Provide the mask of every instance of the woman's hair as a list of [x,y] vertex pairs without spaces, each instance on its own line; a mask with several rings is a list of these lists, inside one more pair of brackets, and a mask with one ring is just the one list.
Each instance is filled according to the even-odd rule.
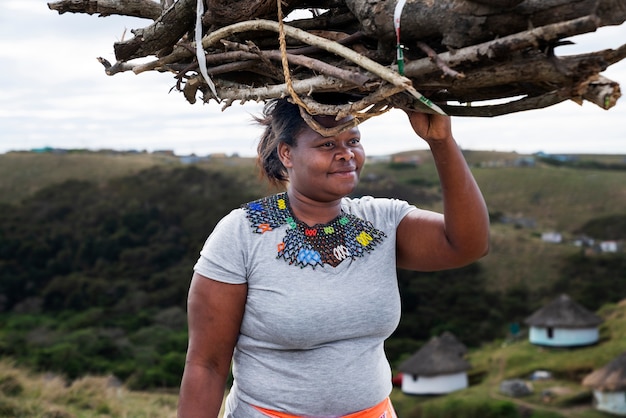
[[278,146],[281,142],[291,146],[296,146],[296,138],[302,129],[307,126],[300,114],[299,106],[288,101],[287,97],[279,99],[274,99],[266,103],[261,117],[255,117],[256,121],[265,128],[257,148],[257,164],[261,170],[261,174],[265,177],[274,185],[280,185],[285,183],[288,179],[287,171],[278,157]]

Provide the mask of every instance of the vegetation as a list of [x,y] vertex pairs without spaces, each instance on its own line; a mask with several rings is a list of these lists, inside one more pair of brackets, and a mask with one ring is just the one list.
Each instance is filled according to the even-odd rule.
[[[201,245],[219,218],[240,204],[271,192],[255,175],[251,159],[215,159],[188,166],[171,157],[148,155],[70,154],[62,155],[0,154],[0,303],[0,355],[39,372],[55,372],[72,382],[90,375],[114,375],[134,390],[177,387],[182,371],[187,340],[185,302],[191,271]],[[471,152],[466,154],[487,198],[493,221],[491,254],[482,261],[461,269],[434,273],[398,272],[403,301],[403,316],[399,327],[386,346],[392,364],[396,365],[432,336],[448,330],[472,348],[507,335],[510,323],[519,323],[542,304],[563,291],[590,309],[626,298],[626,287],[617,285],[626,279],[625,253],[594,255],[580,247],[543,243],[540,232],[555,228],[571,239],[581,233],[599,239],[617,239],[626,236],[622,207],[626,206],[626,195],[619,193],[626,172],[548,166],[487,168],[486,161],[505,158],[511,162],[519,155]],[[427,208],[440,209],[440,192],[433,164],[426,152],[418,152],[420,165],[378,163],[367,166],[356,195],[395,196]],[[509,358],[506,370],[518,363],[531,364],[532,352]],[[533,219],[529,225],[506,220]],[[0,382],[10,388],[15,379]]]
[[0,416],[15,418],[80,418],[103,417],[166,418],[174,417],[178,398],[175,394],[161,393],[152,393],[129,391],[114,378],[105,376],[86,376],[69,382],[57,375],[30,373],[3,360],[0,364]]
[[[602,418],[608,416],[593,409],[590,390],[580,385],[582,378],[592,370],[603,366],[624,351],[622,343],[626,337],[626,300],[618,304],[606,304],[598,313],[606,320],[601,330],[602,340],[598,345],[574,349],[543,348],[534,346],[523,340],[495,340],[470,351],[468,358],[473,367],[470,373],[470,388],[443,396],[431,397],[405,395],[396,387],[392,393],[392,400],[399,416],[403,418],[431,417],[442,418],[528,417],[537,418]],[[70,382],[58,375],[30,373],[6,360],[0,362],[0,416],[20,418],[88,418],[105,417],[170,418],[174,416],[177,394],[165,392],[144,392],[130,391],[112,376],[86,376]],[[553,373],[552,379],[531,382],[535,393],[522,399],[509,398],[499,393],[498,387],[501,380],[507,378],[519,378],[526,379],[534,370],[547,370]],[[549,391],[553,396],[541,396]]]

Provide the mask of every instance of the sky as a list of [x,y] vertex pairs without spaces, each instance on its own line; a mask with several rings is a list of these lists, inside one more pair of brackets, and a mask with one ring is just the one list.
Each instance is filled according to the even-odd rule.
[[[114,63],[113,43],[132,36],[130,30],[149,26],[148,20],[117,16],[104,17],[68,13],[61,15],[48,9],[46,0],[0,0],[0,153],[44,147],[99,150],[104,149],[153,151],[172,150],[178,155],[223,153],[254,156],[260,129],[252,123],[252,116],[260,113],[262,104],[250,103],[242,105],[237,102],[224,110],[217,102],[189,104],[180,92],[171,89],[176,84],[172,73],[147,72],[137,75],[131,72],[108,76],[96,58],[103,57]],[[588,101],[581,106],[569,101],[548,108],[489,118],[453,117],[454,137],[464,150],[514,151],[523,154],[539,152],[564,153],[626,154],[626,96],[607,112]],[[363,145],[368,155],[382,155],[428,147],[413,132],[403,111],[394,110],[360,124]],[[626,23],[570,39],[577,45],[557,48],[557,56],[617,47],[626,42]],[[603,75],[621,84],[626,92],[626,60],[607,68]]]

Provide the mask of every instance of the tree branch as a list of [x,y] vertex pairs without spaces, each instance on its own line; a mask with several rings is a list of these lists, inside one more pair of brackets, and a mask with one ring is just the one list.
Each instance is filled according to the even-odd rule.
[[119,15],[150,19],[154,21],[160,17],[163,11],[160,5],[150,0],[62,0],[48,3],[49,10],[57,11],[60,15],[68,12],[72,13],[99,14],[100,16]]
[[175,45],[193,25],[195,14],[195,8],[196,0],[179,0],[162,15],[152,24],[146,28],[134,31],[135,37],[127,41],[114,43],[114,50],[117,61],[126,61],[151,55],[158,55],[161,50],[170,51],[173,45]]

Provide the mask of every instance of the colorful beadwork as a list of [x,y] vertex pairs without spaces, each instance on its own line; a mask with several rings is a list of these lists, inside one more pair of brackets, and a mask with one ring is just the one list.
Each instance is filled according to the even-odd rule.
[[370,222],[349,214],[343,213],[329,224],[310,227],[296,219],[291,213],[287,193],[280,193],[251,202],[241,206],[246,212],[254,233],[260,234],[271,231],[287,224],[286,234],[283,240],[278,246],[277,258],[283,258],[290,264],[294,264],[303,268],[307,266],[314,267],[328,265],[335,267],[344,260],[350,258],[362,257],[365,253],[370,251],[386,237],[385,233],[375,228]]

